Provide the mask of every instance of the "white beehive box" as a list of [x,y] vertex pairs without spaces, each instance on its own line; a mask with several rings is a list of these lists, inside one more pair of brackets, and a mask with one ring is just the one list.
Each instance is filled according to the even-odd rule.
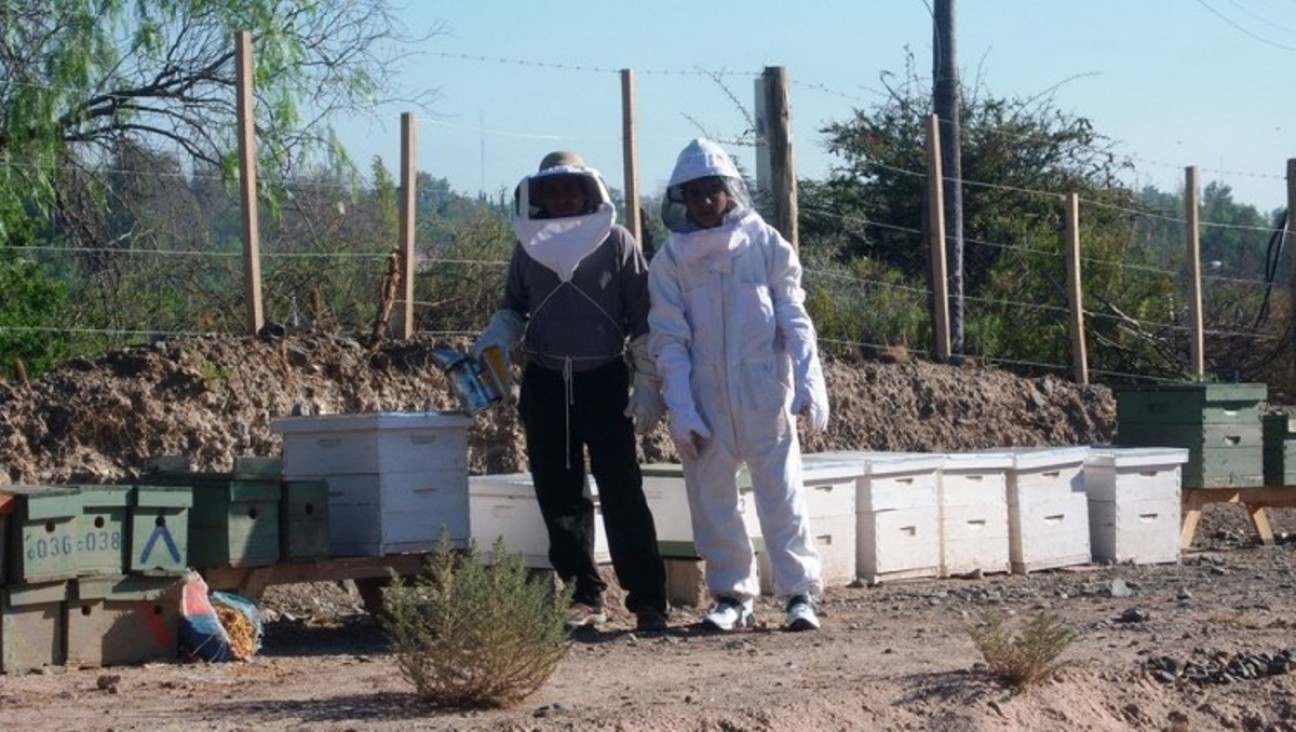
[[1103,447],[1091,451],[1085,466],[1085,485],[1088,499],[1090,539],[1094,561],[1104,562],[1159,563],[1177,562],[1180,557],[1180,538],[1182,467],[1189,459],[1188,450],[1180,448],[1125,448]]
[[[512,473],[468,477],[468,486],[470,529],[471,537],[480,550],[487,552],[497,539],[502,537],[507,552],[523,555],[527,567],[552,569],[548,556],[549,538],[535,494],[534,485],[530,473]],[[611,562],[602,514],[598,502],[594,498],[595,512],[594,520],[595,530],[594,559],[599,564]]]
[[856,496],[857,510],[857,575],[870,584],[889,579],[900,579],[939,576],[941,561],[941,537],[939,501],[940,471],[945,456],[937,454],[876,454],[866,461],[866,472],[859,482]]
[[465,547],[469,538],[468,515],[468,477],[465,471],[453,469],[412,473],[335,474],[323,478],[327,485],[329,506],[329,551],[332,556],[378,556],[435,549],[443,526],[453,546]]
[[[691,513],[681,464],[672,463],[655,463],[642,466],[644,494],[654,519],[659,546],[664,557],[688,558],[698,556],[695,548],[691,520]],[[739,475],[739,507],[749,538],[758,539],[761,534],[754,502],[751,495],[749,482],[744,475]]]
[[467,432],[473,420],[459,413],[426,412],[378,413],[292,417],[273,420],[272,431],[282,434],[284,480],[324,480],[329,484],[330,553],[336,556],[374,556],[434,549],[444,529],[455,546],[466,546],[469,535],[467,464]]
[[[821,559],[821,577],[825,586],[845,585],[855,581],[857,532],[856,523],[856,484],[864,469],[862,462],[802,462],[802,481],[810,531]],[[772,568],[762,539],[758,546],[758,566],[762,594],[774,594]],[[740,477],[740,485],[750,485],[750,477],[745,471]]]
[[856,576],[871,585],[886,580],[939,576],[941,549],[939,498],[939,469],[945,460],[943,454],[858,451],[831,451],[805,454],[806,463],[856,463],[862,467],[856,488]]
[[658,542],[663,556],[680,557],[697,556],[693,545],[693,534],[691,524],[691,514],[681,464],[657,463],[642,466],[644,494],[654,519]]
[[1088,502],[1084,482],[1084,465],[1090,450],[1086,447],[1063,447],[1059,448],[1031,448],[1010,450],[1014,461],[1007,475],[1007,499],[1009,515],[1010,565],[1014,573],[1085,564],[1091,561],[1089,534]]
[[1011,454],[1000,453],[947,453],[941,465],[939,494],[941,537],[941,575],[945,577],[979,571],[986,573],[1006,572],[1010,569],[1007,493],[1007,474],[1013,463]]

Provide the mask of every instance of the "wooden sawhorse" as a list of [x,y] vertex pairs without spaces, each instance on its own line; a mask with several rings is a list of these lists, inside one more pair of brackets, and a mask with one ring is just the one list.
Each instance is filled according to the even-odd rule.
[[376,614],[382,609],[382,589],[387,583],[392,571],[401,576],[413,576],[425,569],[429,553],[389,555],[378,557],[349,557],[302,561],[288,561],[260,567],[223,567],[204,570],[202,574],[211,589],[229,591],[258,603],[266,587],[272,585],[311,582],[354,580],[366,609],[372,614]]
[[1202,506],[1209,503],[1239,503],[1244,505],[1260,541],[1265,544],[1272,544],[1274,540],[1273,533],[1264,509],[1274,507],[1296,507],[1296,486],[1268,486],[1261,487],[1205,488],[1183,489],[1180,544],[1183,551],[1190,548],[1200,518]]

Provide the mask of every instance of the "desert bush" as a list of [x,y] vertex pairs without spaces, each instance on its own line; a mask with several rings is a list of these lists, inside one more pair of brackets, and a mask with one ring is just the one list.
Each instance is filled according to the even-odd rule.
[[441,707],[508,707],[536,691],[551,675],[568,648],[564,612],[570,592],[556,598],[551,585],[532,579],[520,556],[508,553],[501,539],[484,556],[473,546],[462,552],[454,550],[444,533],[434,553],[430,556],[424,573],[407,582],[396,576],[385,594],[384,630],[391,642],[402,677],[413,685],[419,698]]
[[1074,632],[1062,624],[1057,616],[1044,611],[1027,621],[1019,634],[1014,634],[1007,628],[1001,615],[994,613],[984,616],[981,624],[968,630],[972,640],[985,659],[991,674],[1000,681],[1012,687],[1022,687],[1048,679],[1061,665],[1058,659],[1075,637]]

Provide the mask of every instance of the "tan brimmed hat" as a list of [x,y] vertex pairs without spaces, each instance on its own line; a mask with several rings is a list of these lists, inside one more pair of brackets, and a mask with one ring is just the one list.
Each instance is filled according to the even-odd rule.
[[567,167],[584,167],[583,161],[579,154],[569,151],[555,151],[546,155],[542,160],[539,167],[539,171],[543,171],[550,168],[562,166]]

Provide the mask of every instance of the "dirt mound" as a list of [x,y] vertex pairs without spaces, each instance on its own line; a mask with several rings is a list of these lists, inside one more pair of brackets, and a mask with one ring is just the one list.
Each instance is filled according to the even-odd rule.
[[[0,473],[16,483],[54,483],[119,480],[138,473],[150,457],[184,453],[201,470],[228,470],[237,455],[278,455],[282,441],[270,429],[272,419],[295,414],[329,414],[450,409],[455,406],[442,374],[430,357],[434,346],[467,347],[424,340],[393,341],[371,350],[355,340],[318,335],[298,335],[279,340],[207,337],[167,340],[113,352],[97,360],[76,359],[36,381],[0,385]],[[833,413],[828,433],[806,440],[805,450],[860,449],[899,451],[954,451],[1004,446],[1089,444],[1109,441],[1114,429],[1115,410],[1111,392],[1103,387],[1081,387],[1057,378],[1022,379],[991,368],[968,369],[922,363],[890,364],[828,361],[825,366]],[[522,438],[514,409],[495,409],[479,418],[470,435],[471,469],[475,472],[511,472],[526,469]],[[661,428],[640,442],[645,461],[673,460],[669,438]]]

